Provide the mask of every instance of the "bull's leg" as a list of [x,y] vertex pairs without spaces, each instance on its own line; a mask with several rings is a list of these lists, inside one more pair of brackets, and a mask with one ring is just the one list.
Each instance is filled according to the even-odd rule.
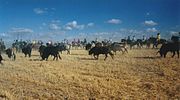
[[57,55],[56,60],[58,60],[59,56],[58,57]]
[[164,53],[164,58],[166,58],[166,54],[168,53]]
[[57,62],[58,59],[58,54],[55,56]]
[[113,56],[112,52],[109,52],[110,55],[113,60],[114,58],[114,54]]
[[96,59],[98,60],[99,56],[99,54],[98,54]]
[[15,61],[16,60],[16,56],[14,52],[13,54],[13,60]]
[[27,54],[29,55],[30,58],[31,56],[31,54]]
[[59,59],[62,59],[60,55],[58,55]]
[[47,55],[46,60],[47,61],[49,56],[50,55]]
[[177,53],[179,59],[179,50],[177,50]]
[[55,57],[57,60],[57,55],[54,55],[53,61],[54,59],[55,61]]
[[105,54],[105,57],[104,62],[108,56],[109,55]]
[[70,54],[70,50],[67,50],[67,54]]
[[97,59],[95,56],[95,54],[93,54],[94,58]]
[[173,51],[172,59],[174,57],[175,53],[175,51]]
[[124,48],[127,53],[128,53],[128,50],[125,48]]

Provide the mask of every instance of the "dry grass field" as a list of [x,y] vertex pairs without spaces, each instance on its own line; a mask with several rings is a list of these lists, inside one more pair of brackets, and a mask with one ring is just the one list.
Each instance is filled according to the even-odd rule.
[[168,54],[167,58],[159,58],[156,54],[157,50],[149,49],[150,50],[143,49],[139,50],[130,50],[128,54],[122,55],[120,51],[115,55],[115,59],[113,60],[109,56],[106,61],[103,60],[105,56],[100,56],[100,60],[93,60],[93,57],[88,55],[87,51],[83,50],[72,50],[70,55],[66,55],[65,52],[61,55],[63,60],[53,61],[51,56],[48,61],[40,61],[39,54],[37,51],[33,51],[32,58],[25,58],[23,54],[19,53],[17,55],[17,61],[11,61],[7,56],[3,54],[5,61],[3,61],[3,65],[0,65],[0,100],[32,100],[36,99],[45,100],[130,100],[137,100],[141,99],[154,100],[170,100],[168,99],[179,100],[180,98],[180,59],[177,58],[177,54],[174,59]]

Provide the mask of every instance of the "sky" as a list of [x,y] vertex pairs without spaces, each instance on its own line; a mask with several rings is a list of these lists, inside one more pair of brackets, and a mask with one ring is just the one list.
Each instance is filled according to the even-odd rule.
[[62,41],[63,39],[67,39],[71,40],[75,38],[81,38],[79,39],[87,38],[88,40],[92,40],[96,38],[101,39],[111,39],[115,41],[119,41],[123,38],[134,35],[138,38],[142,38],[143,34],[147,37],[152,36],[150,35],[156,36],[157,33],[160,32],[162,38],[167,38],[167,40],[171,36],[180,32],[180,0],[0,0],[0,37],[5,41],[12,41],[16,39],[31,40],[45,40]]

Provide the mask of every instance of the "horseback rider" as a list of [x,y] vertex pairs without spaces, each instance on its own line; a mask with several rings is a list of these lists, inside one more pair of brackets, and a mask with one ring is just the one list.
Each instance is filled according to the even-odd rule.
[[147,37],[146,39],[145,35],[143,35],[143,40],[142,38],[143,42],[146,41]]
[[159,44],[160,38],[161,38],[160,33],[157,33],[157,41]]
[[173,42],[178,43],[179,41],[180,35],[180,31],[178,35],[172,35],[171,40]]
[[135,34],[132,38],[132,41],[135,42],[136,41]]

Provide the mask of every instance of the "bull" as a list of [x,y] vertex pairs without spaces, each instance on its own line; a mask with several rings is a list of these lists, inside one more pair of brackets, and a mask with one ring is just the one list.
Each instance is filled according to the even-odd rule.
[[43,51],[41,56],[42,58],[42,60],[48,60],[48,58],[50,55],[54,56],[53,60],[55,60],[55,57],[57,61],[59,57],[59,59],[61,59],[58,48],[57,46],[48,46],[46,47],[45,47]]
[[[100,54],[104,54],[105,56],[104,60],[106,60],[107,56],[108,58],[108,53],[112,58],[113,60],[114,56],[114,55],[108,47],[103,47],[99,46],[101,47],[94,47],[90,49],[89,54],[90,55],[92,55],[93,53],[94,58],[98,60],[98,58]],[[96,56],[97,56],[97,57],[96,58]]]
[[31,57],[32,45],[33,44],[30,44],[26,45],[26,46],[22,48],[22,54],[23,52],[26,58],[28,54],[29,57]]
[[16,56],[12,48],[9,48],[5,50],[5,51],[8,56],[8,58],[12,59],[13,60],[17,59],[16,58]]
[[125,45],[126,44],[114,43],[110,45],[110,49],[116,54],[117,51],[122,51],[123,55],[125,52],[128,53],[128,51]]
[[175,53],[176,51],[179,59],[179,57],[180,43],[178,42],[167,42],[169,43],[165,43],[163,44],[158,52],[159,54],[160,52],[160,56],[165,58],[168,52],[172,52],[173,53],[172,57],[176,56],[175,55]]

